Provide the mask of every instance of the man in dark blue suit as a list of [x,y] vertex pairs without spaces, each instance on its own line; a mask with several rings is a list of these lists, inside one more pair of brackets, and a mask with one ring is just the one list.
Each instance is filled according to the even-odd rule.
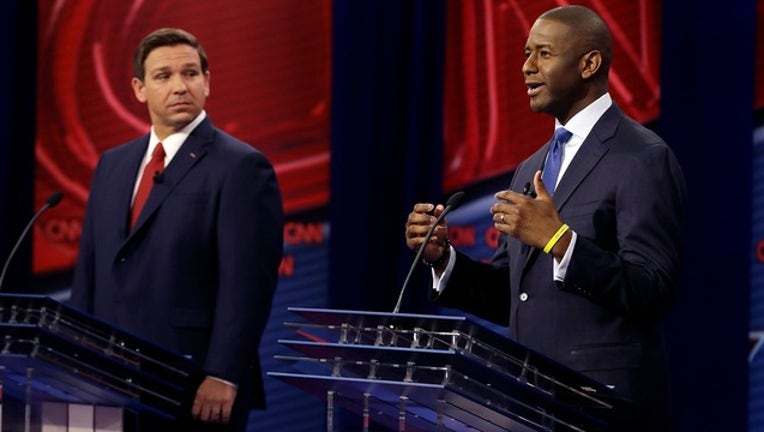
[[[249,409],[265,405],[258,351],[259,343],[270,312],[283,246],[283,212],[279,188],[273,167],[261,152],[214,127],[203,108],[209,92],[210,74],[204,50],[193,35],[179,29],[160,29],[146,36],[136,49],[132,85],[136,98],[147,105],[152,125],[149,134],[104,152],[96,168],[87,205],[71,299],[73,305],[138,336],[192,358],[207,374],[196,392],[188,420],[197,424],[177,426],[177,430],[190,428],[225,425],[228,430],[245,430]],[[176,430],[176,425],[143,425],[140,430]]]
[[[616,430],[660,431],[671,428],[667,378],[661,323],[675,299],[680,275],[681,226],[686,198],[683,174],[672,152],[662,139],[624,114],[612,101],[607,89],[612,47],[610,32],[600,16],[582,6],[566,6],[547,11],[534,22],[527,39],[522,69],[532,111],[553,115],[562,146],[553,151],[549,142],[517,167],[509,189],[495,194],[497,201],[490,209],[496,229],[502,234],[498,249],[488,264],[473,260],[449,246],[446,222],[439,226],[423,254],[433,266],[435,300],[442,305],[453,306],[509,327],[509,338],[614,388],[616,394],[633,404],[634,411],[625,411]],[[406,233],[408,247],[418,249],[427,231],[444,206],[420,202],[408,217]]]

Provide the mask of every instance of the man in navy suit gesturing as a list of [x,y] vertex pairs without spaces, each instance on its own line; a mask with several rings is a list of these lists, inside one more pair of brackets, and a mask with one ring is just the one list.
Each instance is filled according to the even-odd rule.
[[132,85],[136,98],[147,106],[152,126],[148,134],[104,152],[96,168],[88,200],[70,301],[75,306],[132,333],[191,358],[207,373],[196,394],[185,425],[148,425],[143,418],[138,420],[141,430],[188,430],[222,426],[228,430],[245,430],[250,408],[265,406],[258,352],[260,339],[270,312],[283,246],[283,212],[279,188],[273,167],[260,151],[214,127],[203,108],[210,91],[210,73],[205,52],[194,36],[180,29],[164,28],[147,35],[139,44],[134,55]]
[[[602,19],[591,10],[580,6],[565,6],[546,11],[534,22],[527,39],[522,70],[532,111],[549,114],[555,118],[555,138],[518,166],[508,190],[495,193],[497,202],[489,209],[496,229],[502,234],[497,251],[488,264],[474,260],[450,247],[446,222],[437,227],[422,256],[433,265],[433,298],[440,304],[455,307],[509,327],[509,338],[614,388],[616,394],[633,404],[615,430],[659,431],[669,429],[668,388],[661,322],[673,304],[679,283],[681,242],[680,235],[686,197],[683,174],[671,150],[660,137],[625,115],[614,103],[607,89],[612,49],[611,33]],[[422,203],[416,204],[406,223],[407,245],[416,250],[444,206]]]

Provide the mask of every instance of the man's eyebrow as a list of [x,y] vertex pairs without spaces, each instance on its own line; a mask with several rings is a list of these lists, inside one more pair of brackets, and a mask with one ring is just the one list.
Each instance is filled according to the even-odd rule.
[[153,68],[148,71],[152,73],[155,72],[170,70],[169,69],[171,68],[168,66],[164,65],[162,66],[158,66]]
[[533,46],[526,45],[525,48],[525,50],[533,49],[546,48],[550,48],[552,47],[551,44],[547,43],[540,43]]
[[[164,72],[168,72],[173,69],[169,66],[165,65],[163,66],[156,67],[148,71],[149,74],[154,74]],[[201,64],[191,62],[181,65],[182,70],[194,69],[201,70]]]

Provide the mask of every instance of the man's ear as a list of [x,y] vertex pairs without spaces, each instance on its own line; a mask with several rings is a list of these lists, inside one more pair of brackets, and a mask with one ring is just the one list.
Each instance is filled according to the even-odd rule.
[[144,103],[146,102],[146,98],[144,93],[145,85],[141,80],[134,76],[131,83],[136,98],[139,102]]
[[205,91],[205,97],[209,97],[210,93],[210,77],[211,75],[209,70],[208,70],[204,73]]
[[581,72],[581,77],[584,79],[588,79],[594,76],[597,72],[602,64],[602,53],[598,50],[591,50],[583,55],[580,62]]

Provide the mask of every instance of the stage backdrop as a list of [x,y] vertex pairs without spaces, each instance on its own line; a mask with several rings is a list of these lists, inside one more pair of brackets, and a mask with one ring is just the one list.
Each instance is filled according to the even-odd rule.
[[[453,191],[481,180],[508,173],[542,144],[552,136],[553,118],[531,112],[521,71],[526,37],[535,18],[545,11],[566,2],[546,1],[465,1],[447,2],[447,29],[445,79],[446,84],[444,122],[445,126],[444,188]],[[660,0],[619,1],[602,0],[576,2],[592,8],[604,18],[611,28],[614,42],[614,62],[610,71],[612,96],[625,112],[641,122],[655,120],[659,114],[660,26]]]
[[757,4],[755,87],[755,129],[753,135],[753,178],[752,201],[753,213],[752,226],[751,313],[750,351],[749,360],[750,369],[749,432],[764,432],[764,351],[762,347],[764,343],[764,1],[759,0]]
[[[66,197],[60,206],[42,217],[34,229],[33,270],[37,276],[69,272],[76,258],[80,227],[93,169],[100,152],[149,131],[146,107],[135,100],[130,86],[132,52],[141,37],[157,27],[178,26],[197,34],[208,52],[212,76],[208,113],[218,126],[261,149],[274,163],[284,195],[289,220],[285,229],[285,254],[273,313],[261,351],[266,371],[282,368],[271,360],[273,354],[283,352],[275,341],[286,334],[280,323],[291,319],[284,310],[288,306],[326,306],[328,227],[325,214],[329,196],[329,116],[331,101],[333,2],[329,0],[228,0],[224,2],[55,0],[39,0],[35,205],[37,209],[53,191],[63,191]],[[466,189],[471,200],[450,217],[453,243],[477,257],[489,258],[498,239],[487,215],[493,192],[508,185],[513,168],[551,135],[552,119],[530,113],[521,75],[525,36],[537,14],[564,2],[549,0],[447,1],[443,109],[443,193]],[[604,17],[613,30],[616,58],[612,71],[612,96],[625,111],[648,126],[659,117],[660,85],[661,0],[596,0],[576,2],[593,8]],[[764,430],[760,397],[763,366],[758,344],[764,331],[764,290],[764,229],[761,178],[755,178],[754,201],[757,210],[753,235],[753,285],[751,430]],[[254,423],[264,430],[305,431],[320,430],[323,407],[319,401],[270,379],[266,381],[269,411],[255,414]],[[758,25],[758,82],[764,75],[764,25]],[[764,153],[760,129],[756,139],[754,172],[764,172]],[[756,106],[761,120],[764,103],[764,86],[757,85]],[[761,4],[759,0],[759,23],[764,23]]]
[[764,343],[764,1],[759,0],[757,4],[757,22],[756,53],[755,116],[756,128],[753,135],[753,186],[752,195],[753,199],[751,281],[751,322],[749,363],[750,367],[749,432],[764,432],[764,351],[762,347]]
[[94,167],[102,151],[147,132],[149,128],[147,108],[135,99],[131,86],[133,52],[140,39],[154,29],[165,26],[180,27],[190,31],[199,38],[208,54],[211,73],[211,94],[207,103],[208,113],[217,126],[262,150],[274,164],[284,196],[285,210],[290,214],[325,205],[328,199],[328,165],[329,161],[328,122],[331,64],[331,0],[325,0],[226,0],[224,5],[216,2],[152,1],[122,1],[40,0],[39,5],[39,29],[36,156],[36,206],[40,206],[53,191],[62,191],[66,198],[57,209],[42,217],[34,232],[34,272],[38,274],[70,269],[75,261],[84,208]]

